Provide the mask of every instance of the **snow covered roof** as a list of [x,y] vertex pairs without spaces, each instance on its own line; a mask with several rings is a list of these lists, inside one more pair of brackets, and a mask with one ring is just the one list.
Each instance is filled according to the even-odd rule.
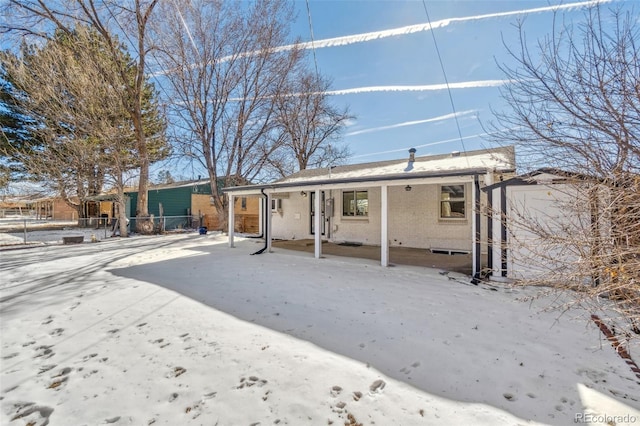
[[224,188],[228,192],[263,187],[285,187],[297,185],[310,185],[317,184],[355,182],[366,180],[384,180],[407,179],[425,177],[448,176],[478,174],[491,170],[506,172],[515,170],[515,149],[511,146],[499,148],[419,157],[397,160],[356,164],[334,167],[302,170],[270,184]]

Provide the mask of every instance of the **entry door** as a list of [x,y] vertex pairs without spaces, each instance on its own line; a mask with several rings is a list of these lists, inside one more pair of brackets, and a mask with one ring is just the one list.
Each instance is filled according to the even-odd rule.
[[[315,199],[316,193],[314,191],[310,193],[310,223],[311,221],[310,229],[310,233],[315,236]],[[321,200],[320,204],[321,210],[321,216],[320,220],[321,224],[321,235],[325,235],[325,192],[321,190]]]

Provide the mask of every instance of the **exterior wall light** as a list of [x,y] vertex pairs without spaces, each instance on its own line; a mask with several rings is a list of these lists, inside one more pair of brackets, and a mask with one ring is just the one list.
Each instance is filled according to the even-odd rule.
[[405,192],[406,191],[408,192],[412,190],[412,187],[409,185],[408,184],[405,188]]

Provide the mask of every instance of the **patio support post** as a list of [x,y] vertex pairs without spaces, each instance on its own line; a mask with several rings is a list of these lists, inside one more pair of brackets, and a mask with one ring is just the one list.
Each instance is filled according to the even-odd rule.
[[235,226],[234,219],[235,218],[234,207],[235,198],[232,193],[228,193],[228,198],[228,244],[230,248],[234,248],[234,230]]
[[474,175],[472,198],[473,211],[474,213],[472,223],[473,244],[472,251],[473,260],[472,275],[474,279],[480,279],[481,265],[481,215],[480,192],[479,180],[478,175]]
[[320,258],[322,254],[322,239],[321,241],[322,233],[321,222],[322,216],[321,211],[321,191],[319,187],[315,192],[314,207],[315,214],[314,215],[314,228],[315,232],[314,236],[315,258]]
[[388,229],[388,186],[384,183],[381,187],[381,266],[386,267],[389,265],[389,252]]
[[267,201],[264,212],[266,215],[266,232],[265,236],[266,240],[266,246],[267,252],[272,253],[272,209],[271,204],[272,206],[272,201],[271,192],[267,192]]
[[258,234],[260,235],[264,235],[264,231],[265,231],[264,227],[265,219],[266,210],[267,212],[266,206],[262,205],[264,204],[264,200],[260,198],[260,202],[258,204]]

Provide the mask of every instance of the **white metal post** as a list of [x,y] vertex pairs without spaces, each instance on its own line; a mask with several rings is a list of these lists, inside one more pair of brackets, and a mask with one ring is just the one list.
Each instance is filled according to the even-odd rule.
[[230,192],[228,195],[229,204],[228,205],[228,239],[229,237],[228,243],[230,248],[234,248],[234,230],[235,226],[234,219],[235,218],[234,207],[235,197]]
[[260,235],[264,235],[264,222],[266,217],[265,215],[267,210],[263,204],[264,199],[261,198],[259,204],[258,202],[259,213],[259,217],[258,234]]
[[381,266],[386,267],[389,265],[389,252],[388,229],[388,187],[386,184],[381,186]]
[[272,199],[270,191],[267,195],[267,201],[266,212],[265,212],[267,220],[266,238],[266,242],[267,252],[272,253],[272,214],[273,216],[272,209]]
[[478,237],[479,227],[478,218],[479,220],[479,201],[476,188],[478,181],[478,177],[477,174],[472,182],[471,194],[472,194],[472,242],[472,276],[477,279],[480,266],[478,262],[480,253],[478,251],[480,242]]
[[314,209],[315,210],[314,217],[314,228],[315,232],[314,236],[315,254],[315,258],[320,258],[322,254],[322,239],[321,241],[322,232],[321,221],[322,217],[321,202],[321,190],[317,189],[315,192]]

